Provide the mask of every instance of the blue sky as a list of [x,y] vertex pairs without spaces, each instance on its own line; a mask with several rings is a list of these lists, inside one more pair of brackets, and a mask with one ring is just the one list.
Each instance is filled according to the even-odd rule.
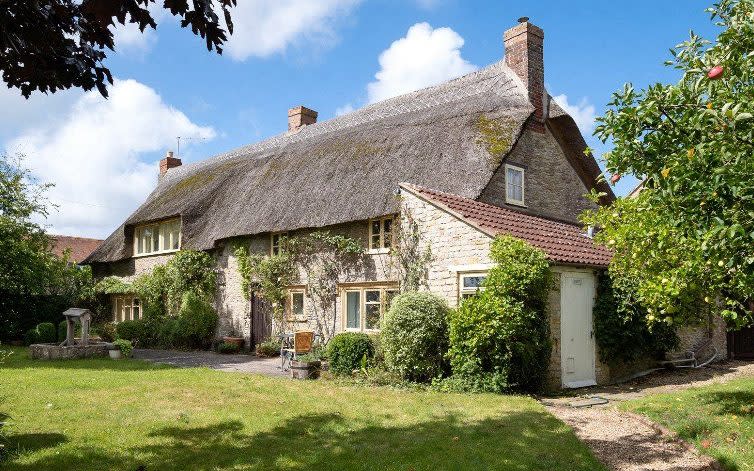
[[[670,47],[687,38],[690,29],[712,39],[716,32],[704,10],[709,0],[669,0],[614,2],[591,0],[580,1],[342,0],[238,0],[241,5],[235,14],[236,32],[222,56],[207,52],[201,40],[179,27],[172,18],[160,15],[158,30],[142,35],[128,27],[115,32],[120,47],[107,62],[117,80],[109,100],[76,90],[24,100],[13,90],[0,90],[0,144],[8,153],[24,152],[27,164],[40,180],[57,184],[49,196],[58,207],[48,219],[51,232],[105,238],[142,201],[156,183],[157,163],[167,150],[175,150],[176,136],[183,136],[181,155],[185,162],[194,161],[283,132],[287,125],[287,108],[302,104],[320,112],[320,121],[373,101],[453,77],[502,59],[502,32],[523,15],[545,30],[545,74],[548,91],[569,107],[587,136],[592,133],[594,116],[602,113],[612,93],[628,81],[642,87],[657,81],[676,81],[677,72],[662,65]],[[629,191],[636,181],[625,177],[615,189],[620,195]],[[586,140],[600,153],[608,149],[589,136]]]

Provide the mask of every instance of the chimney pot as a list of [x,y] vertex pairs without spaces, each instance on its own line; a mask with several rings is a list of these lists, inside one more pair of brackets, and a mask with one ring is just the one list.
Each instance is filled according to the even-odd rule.
[[526,89],[529,100],[535,108],[534,113],[528,124],[530,129],[539,132],[544,132],[544,123],[547,116],[546,103],[546,93],[544,85],[544,71],[543,48],[544,33],[542,29],[528,21],[529,17],[520,17],[517,25],[505,31],[503,36],[505,53],[505,63],[522,81]]
[[181,166],[182,162],[180,158],[175,158],[173,151],[167,151],[166,156],[160,160],[159,167],[159,177],[162,178],[166,174],[169,169]]
[[303,106],[299,106],[288,110],[288,132],[293,133],[297,132],[303,127],[317,122],[318,112]]

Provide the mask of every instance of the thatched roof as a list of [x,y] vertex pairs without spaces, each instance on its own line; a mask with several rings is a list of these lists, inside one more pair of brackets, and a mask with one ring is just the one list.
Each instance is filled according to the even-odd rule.
[[481,115],[501,123],[507,136],[500,136],[512,146],[533,109],[517,76],[502,61],[461,78],[371,105],[343,116],[305,127],[295,134],[288,133],[202,161],[169,170],[143,204],[88,258],[87,262],[108,262],[130,257],[131,244],[125,244],[137,224],[178,215],[182,216],[182,248],[211,249],[218,240],[239,236],[302,228],[315,228],[394,213],[398,208],[394,192],[400,182],[408,182],[471,198],[477,198],[488,183],[504,156],[491,156],[480,139],[479,124]]

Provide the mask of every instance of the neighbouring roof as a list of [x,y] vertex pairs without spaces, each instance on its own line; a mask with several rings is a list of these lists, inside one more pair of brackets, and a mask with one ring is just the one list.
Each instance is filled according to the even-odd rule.
[[70,250],[70,260],[76,263],[79,263],[86,259],[90,254],[98,248],[103,241],[99,239],[57,235],[52,235],[51,238],[53,243],[52,248],[52,252],[57,256],[62,257],[65,250]]
[[[505,123],[512,148],[533,110],[520,79],[501,61],[470,74],[448,82],[370,105],[343,116],[304,127],[296,133],[287,133],[198,162],[169,170],[143,204],[87,259],[87,263],[117,261],[131,256],[127,241],[137,224],[180,215],[182,219],[182,247],[189,249],[212,249],[218,240],[267,232],[321,227],[396,213],[399,206],[393,192],[400,182],[407,181],[474,199],[480,195],[506,155],[491,156],[480,141],[479,120],[482,115]],[[576,133],[581,138],[573,120],[552,103],[553,125],[564,125],[563,134]],[[583,156],[576,164],[592,183],[598,175]]]
[[523,239],[535,247],[542,249],[547,255],[549,260],[554,263],[595,267],[607,267],[612,257],[612,252],[605,247],[595,243],[578,225],[526,214],[513,210],[494,206],[457,195],[408,184],[402,184],[401,187],[422,198],[439,208],[467,222],[482,232],[493,237],[504,234]]

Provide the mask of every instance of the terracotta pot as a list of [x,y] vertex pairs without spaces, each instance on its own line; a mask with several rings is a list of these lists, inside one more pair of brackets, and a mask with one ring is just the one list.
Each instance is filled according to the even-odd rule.
[[239,347],[239,350],[243,348],[244,346],[244,338],[242,337],[225,336],[223,337],[222,338],[223,342],[231,344],[233,344]]
[[319,375],[321,363],[320,361],[310,362],[303,362],[292,360],[290,365],[291,377],[294,379],[316,379]]

